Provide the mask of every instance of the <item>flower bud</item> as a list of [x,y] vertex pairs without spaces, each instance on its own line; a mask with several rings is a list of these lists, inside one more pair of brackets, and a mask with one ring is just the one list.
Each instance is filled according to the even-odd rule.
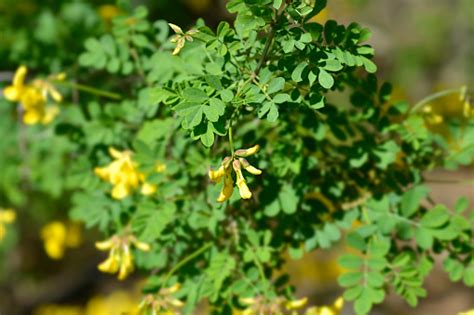
[[149,244],[144,242],[139,241],[135,239],[133,242],[134,246],[138,249],[142,251],[146,252],[150,251],[151,248]]
[[293,310],[300,309],[306,305],[308,300],[307,297],[305,297],[299,300],[287,301],[286,306],[287,309],[289,310]]
[[111,238],[109,239],[104,241],[98,242],[95,243],[95,247],[100,250],[103,251],[104,251],[108,250],[112,248],[114,244],[113,238]]
[[260,146],[258,144],[248,149],[240,149],[236,151],[235,150],[235,155],[239,156],[240,157],[247,157],[254,154],[259,150]]

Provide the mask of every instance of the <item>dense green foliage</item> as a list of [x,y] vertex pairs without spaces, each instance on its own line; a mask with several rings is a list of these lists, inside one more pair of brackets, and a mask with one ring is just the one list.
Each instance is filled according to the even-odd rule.
[[[230,314],[232,310],[246,308],[237,298],[264,296],[269,303],[282,296],[294,300],[291,279],[284,275],[276,276],[288,256],[296,260],[317,249],[327,249],[343,242],[350,248],[338,261],[347,271],[339,278],[346,301],[353,301],[356,314],[367,314],[375,304],[382,303],[388,290],[393,290],[413,306],[427,294],[422,285],[437,255],[445,255],[444,266],[451,279],[474,287],[474,212],[468,209],[466,200],[461,198],[454,209],[432,203],[422,173],[437,166],[453,168],[471,163],[474,155],[474,123],[470,116],[448,122],[452,137],[459,139],[460,147],[453,149],[444,138],[429,131],[423,111],[391,99],[391,85],[377,81],[373,49],[365,43],[371,32],[355,23],[345,26],[331,20],[322,25],[311,20],[326,6],[323,1],[231,0],[226,8],[236,15],[234,26],[222,21],[215,30],[199,20],[191,32],[175,35],[185,46],[175,55],[171,54],[177,45],[169,40],[174,35],[165,20],[150,21],[143,6],[114,18],[110,30],[89,38],[74,37],[74,29],[65,29],[61,45],[84,45],[80,56],[56,56],[54,61],[37,60],[32,67],[51,62],[70,76],[78,76],[94,88],[114,92],[108,93],[72,84],[59,85],[63,94],[73,93],[71,105],[65,101],[56,120],[49,126],[27,126],[22,124],[13,105],[0,98],[0,135],[5,135],[0,143],[0,205],[28,208],[32,204],[36,211],[23,214],[44,220],[41,214],[54,204],[67,208],[72,219],[84,222],[87,228],[97,228],[105,237],[129,232],[152,246],[149,252],[133,249],[134,265],[150,277],[144,291],[153,294],[178,282],[182,285],[176,296],[185,302],[183,313],[192,313],[199,300],[208,299],[215,314]],[[120,201],[110,195],[111,185],[97,178],[94,169],[112,162],[107,148],[133,151],[133,158],[147,182],[158,187],[156,193],[144,197],[135,191]],[[247,160],[264,172],[259,176],[246,176],[253,197],[242,200],[237,191],[223,204],[216,201],[223,184],[213,184],[208,177],[209,168],[217,169],[225,157],[258,144],[261,150]],[[92,29],[96,21],[83,8],[64,9],[63,19],[87,18]],[[36,38],[50,37],[52,46],[60,35],[38,29]],[[43,22],[56,30],[47,15]],[[156,173],[156,163],[167,167]],[[80,67],[70,67],[77,59]],[[466,91],[461,97],[467,103]]]

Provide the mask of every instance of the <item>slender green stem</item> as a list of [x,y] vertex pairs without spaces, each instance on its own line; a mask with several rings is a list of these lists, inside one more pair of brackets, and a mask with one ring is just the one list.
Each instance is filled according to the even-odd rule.
[[234,155],[234,148],[233,137],[232,120],[230,123],[230,126],[228,131],[229,143],[231,151],[232,158]]
[[122,99],[121,95],[114,93],[98,89],[88,86],[76,83],[69,82],[55,81],[54,82],[55,84],[64,86],[65,87],[72,88],[86,92],[92,94],[105,97],[116,100],[118,100]]
[[261,263],[258,259],[256,255],[254,253],[253,258],[253,260],[255,264],[256,265],[259,272],[261,278],[264,283],[268,285],[268,282],[266,277],[264,271],[263,267]]
[[432,101],[439,98],[452,94],[461,94],[465,93],[467,87],[463,86],[462,87],[453,89],[450,89],[438,92],[428,96],[424,98],[417,103],[413,106],[410,112],[416,112],[420,110],[423,106]]
[[168,273],[165,277],[163,283],[164,287],[166,285],[170,277],[178,270],[187,263],[200,255],[212,246],[214,244],[211,242],[209,242],[205,244],[200,248],[188,256],[183,259],[174,266]]
[[269,35],[265,44],[264,50],[262,54],[261,58],[254,72],[257,77],[259,73],[265,62],[267,56],[270,50],[271,44],[273,43],[273,39],[275,35],[276,31],[277,30],[273,27],[272,27]]

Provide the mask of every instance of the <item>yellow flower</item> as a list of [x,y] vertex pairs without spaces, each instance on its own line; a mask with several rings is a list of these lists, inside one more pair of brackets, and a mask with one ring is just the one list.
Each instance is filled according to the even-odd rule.
[[146,243],[138,241],[135,236],[128,234],[123,236],[114,235],[110,239],[100,242],[96,242],[96,248],[102,251],[109,251],[109,255],[107,259],[98,265],[98,268],[101,272],[114,274],[118,272],[118,280],[125,280],[134,270],[133,256],[131,252],[131,245],[142,251],[146,252],[150,250],[150,245]]
[[64,257],[64,255],[66,248],[76,248],[82,243],[81,229],[80,225],[76,223],[70,223],[66,224],[62,222],[58,221],[54,221],[44,226],[41,230],[41,237],[43,241],[44,248],[48,256],[52,259],[58,260]]
[[255,145],[254,147],[247,149],[242,149],[235,151],[234,156],[224,158],[220,167],[216,170],[210,169],[208,175],[212,182],[218,183],[224,179],[223,187],[217,200],[219,202],[223,202],[229,199],[233,193],[233,187],[232,168],[236,175],[236,184],[239,190],[240,195],[242,199],[251,199],[252,194],[248,187],[245,179],[241,170],[242,167],[251,174],[256,175],[260,175],[262,171],[252,166],[245,158],[256,153],[259,149],[259,145]]
[[472,310],[469,310],[465,312],[458,313],[458,315],[474,315],[474,309],[470,309]]
[[157,294],[149,294],[145,296],[139,306],[139,314],[151,314],[156,315],[160,314],[167,315],[177,315],[181,314],[180,309],[185,305],[182,301],[172,296],[181,289],[181,285],[177,283],[171,287],[167,288],[161,288]]
[[240,298],[239,303],[249,306],[242,311],[236,312],[237,314],[248,315],[261,315],[266,314],[279,315],[288,314],[287,311],[291,311],[291,314],[297,314],[296,310],[302,309],[306,305],[307,301],[307,297],[297,300],[289,300],[284,297],[278,297],[271,300],[268,299],[264,296],[259,296],[255,297]]
[[[126,151],[121,152],[111,147],[109,151],[110,154],[115,160],[105,167],[98,167],[94,170],[96,175],[103,180],[108,182],[113,185],[113,188],[111,194],[114,199],[122,199],[128,196],[141,185],[140,192],[144,195],[149,195],[154,194],[157,190],[157,186],[149,183],[145,181],[145,174],[138,171],[138,165],[132,158],[134,152]],[[156,167],[155,171],[160,172],[165,170],[164,164],[160,167]]]
[[[27,68],[24,66],[20,66],[15,73],[13,80],[12,85],[5,88],[3,92],[6,100],[18,102],[21,106],[23,114],[23,122],[29,125],[41,123],[44,124],[48,124],[56,117],[59,112],[59,107],[54,105],[50,106],[46,106],[49,96],[53,99],[54,102],[58,103],[62,101],[62,96],[52,83],[47,80],[34,80],[32,84],[25,84],[25,80],[27,72]],[[61,74],[53,75],[49,77],[52,80],[63,80],[65,76],[62,72]]]
[[474,108],[473,104],[471,104],[469,99],[468,97],[464,100],[463,107],[463,116],[467,118],[471,118],[474,117]]
[[286,303],[286,309],[289,310],[297,310],[302,308],[306,305],[308,300],[307,297],[305,297],[298,300],[294,300],[288,301]]
[[172,54],[177,55],[181,50],[184,47],[186,40],[192,43],[193,39],[192,35],[196,34],[199,31],[195,30],[190,30],[185,33],[183,31],[180,27],[174,24],[170,23],[167,24],[173,29],[173,30],[176,34],[172,39],[171,37],[171,42],[176,44],[176,46]]
[[102,19],[106,22],[110,22],[112,19],[121,14],[121,13],[120,9],[116,6],[111,4],[104,4],[106,5],[102,5],[98,8],[98,12]]
[[0,208],[0,241],[1,241],[5,238],[6,232],[6,225],[8,224],[12,224],[16,219],[16,213],[11,209],[4,209]]
[[305,313],[305,315],[337,315],[341,314],[342,309],[344,305],[344,301],[342,297],[340,297],[332,304],[334,305],[322,306],[312,307],[308,309]]
[[22,65],[16,71],[13,78],[12,85],[5,88],[3,92],[6,99],[10,101],[20,101],[21,97],[22,96],[25,89],[25,85],[24,83],[27,72],[27,68],[26,67]]

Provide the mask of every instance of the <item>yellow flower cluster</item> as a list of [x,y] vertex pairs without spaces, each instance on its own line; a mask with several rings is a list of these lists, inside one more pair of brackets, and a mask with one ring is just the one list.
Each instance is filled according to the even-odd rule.
[[50,81],[53,80],[60,81],[65,79],[65,74],[63,73],[50,76],[48,80],[35,79],[31,84],[25,84],[25,80],[27,73],[27,68],[24,66],[20,66],[15,73],[12,84],[4,89],[3,93],[6,99],[10,101],[19,102],[22,110],[24,123],[30,125],[41,123],[46,124],[50,123],[55,118],[59,112],[59,107],[56,105],[47,106],[50,97],[54,103],[58,103],[62,101],[62,96]]
[[289,300],[283,297],[279,297],[273,300],[269,300],[263,296],[256,296],[258,297],[242,298],[238,299],[242,304],[248,307],[242,311],[235,311],[233,315],[265,315],[269,314],[274,315],[293,314],[297,314],[297,310],[304,308],[307,303],[308,299],[305,297],[301,299],[295,300]]
[[52,259],[58,260],[64,257],[64,255],[66,248],[76,248],[82,243],[81,226],[77,223],[65,223],[58,221],[54,221],[44,226],[41,230],[41,237],[43,241],[44,248],[48,256]]
[[234,187],[233,188],[232,168],[236,175],[236,182],[241,198],[246,199],[251,199],[252,194],[247,185],[244,177],[242,173],[242,168],[254,175],[260,175],[262,171],[252,166],[245,158],[256,153],[259,149],[259,145],[256,145],[248,149],[241,149],[236,151],[232,157],[225,157],[218,170],[209,170],[209,177],[213,182],[217,183],[224,179],[224,184],[217,201],[219,202],[223,202],[227,200],[232,196]]
[[190,30],[186,32],[182,32],[184,31],[178,26],[174,24],[170,23],[168,23],[169,25],[173,30],[176,34],[175,36],[171,38],[171,42],[176,44],[176,46],[172,54],[175,55],[179,54],[179,53],[184,46],[186,41],[193,42],[193,37],[191,36],[195,34],[199,31],[195,30]]
[[98,266],[99,270],[105,273],[109,273],[113,274],[118,272],[118,280],[124,280],[134,270],[133,257],[131,250],[131,245],[140,250],[146,252],[150,250],[150,245],[146,243],[138,241],[135,236],[129,234],[123,236],[113,235],[110,239],[100,242],[96,242],[96,248],[103,251],[109,251],[109,255],[107,259]]
[[16,218],[16,213],[11,209],[4,209],[0,208],[0,241],[1,241],[5,238],[6,232],[6,225],[14,222]]
[[[103,180],[110,183],[114,186],[111,194],[114,199],[122,199],[130,195],[132,191],[136,189],[141,185],[141,189],[140,192],[144,195],[150,195],[155,193],[158,187],[145,181],[145,174],[138,171],[138,165],[132,158],[134,152],[128,151],[119,151],[111,147],[109,151],[110,154],[115,160],[105,167],[99,167],[95,168],[95,174]],[[159,173],[164,171],[166,167],[164,164],[158,163],[156,166],[155,171]]]
[[33,310],[33,315],[113,315],[117,314],[138,315],[138,308],[137,306],[140,300],[140,294],[139,290],[128,291],[120,290],[116,290],[106,295],[96,295],[90,298],[85,305],[49,304],[44,304],[37,307]]
[[173,294],[180,290],[181,285],[177,283],[171,287],[165,288],[160,289],[158,293],[154,295],[150,294],[146,295],[142,301],[139,307],[139,314],[162,315],[177,315],[181,314],[180,309],[184,306],[183,302],[173,296]]
[[342,297],[338,297],[332,305],[322,306],[318,306],[309,308],[305,313],[305,315],[337,315],[341,314],[342,309],[344,305],[344,300]]

